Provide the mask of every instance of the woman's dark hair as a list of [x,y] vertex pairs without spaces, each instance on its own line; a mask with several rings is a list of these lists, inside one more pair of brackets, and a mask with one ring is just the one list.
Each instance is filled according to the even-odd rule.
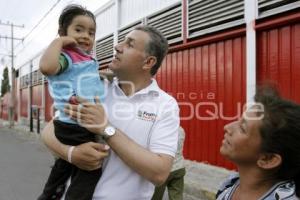
[[76,16],[83,15],[91,17],[95,24],[96,24],[96,22],[94,14],[90,11],[80,5],[72,4],[64,8],[59,18],[59,35],[64,36],[67,34],[67,30],[68,26],[72,23],[72,21]]
[[278,94],[277,90],[273,87],[267,86],[259,87],[255,96],[255,102],[263,104],[264,108],[264,113],[263,122],[260,128],[260,132],[262,137],[262,151],[268,153],[274,153],[279,154],[282,158],[282,162],[277,172],[277,178],[281,180],[293,180],[296,185],[296,195],[300,198],[300,105],[286,99],[281,98]]

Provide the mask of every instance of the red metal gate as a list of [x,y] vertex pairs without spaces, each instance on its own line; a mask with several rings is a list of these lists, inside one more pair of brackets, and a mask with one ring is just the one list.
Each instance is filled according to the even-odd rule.
[[20,90],[20,111],[21,117],[27,118],[28,116],[28,111],[29,95],[29,90],[28,88],[24,88]]
[[[240,116],[240,107],[244,105],[246,95],[245,90],[245,36],[236,36],[230,39],[214,41],[207,44],[201,44],[196,47],[188,48],[170,53],[168,55],[156,77],[161,87],[175,97],[179,102],[181,113],[181,124],[184,128],[186,132],[186,138],[184,150],[184,154],[187,159],[200,161],[233,169],[233,165],[223,159],[219,152],[220,145],[223,138],[223,125]],[[206,111],[214,113],[210,114]],[[225,118],[231,118],[230,120]]]
[[[299,93],[300,85],[300,30],[299,15],[295,15],[291,18],[292,14],[286,21],[286,17],[281,17],[271,19],[266,23],[258,24],[257,45],[258,43],[257,56],[257,79],[259,83],[267,80],[276,83],[282,95],[286,97],[294,100],[300,103],[300,97]],[[293,19],[299,19],[295,23]],[[279,25],[278,22],[282,22]]]

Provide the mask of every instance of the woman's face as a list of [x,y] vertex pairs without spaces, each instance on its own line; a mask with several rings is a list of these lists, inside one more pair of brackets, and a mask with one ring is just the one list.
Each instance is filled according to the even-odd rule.
[[262,120],[262,116],[257,115],[257,108],[258,107],[254,106],[245,112],[244,111],[242,118],[237,121],[228,124],[224,126],[224,132],[225,132],[221,147],[220,148],[220,152],[223,156],[237,164],[256,163],[257,160],[261,151],[261,143],[262,139],[259,130],[260,125],[261,127]]

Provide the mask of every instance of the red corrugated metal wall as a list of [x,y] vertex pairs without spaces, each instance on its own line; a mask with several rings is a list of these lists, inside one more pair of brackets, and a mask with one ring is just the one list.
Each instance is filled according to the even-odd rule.
[[0,119],[2,119],[2,114],[3,116],[2,112],[3,113],[4,104],[3,103],[2,98],[0,98]]
[[[48,91],[48,89],[47,82],[44,86],[42,85],[37,85],[32,87],[32,105],[42,106],[42,87],[45,87],[45,117],[46,121],[50,121],[52,118],[52,107],[53,101]],[[25,88],[20,90],[20,95],[21,101],[20,99],[21,105],[21,109],[20,107],[22,117],[28,117],[28,113],[29,93],[29,89],[27,88]]]
[[28,110],[29,94],[29,89],[27,88],[23,88],[25,89],[21,89],[20,92],[20,103],[21,103],[20,107],[21,117],[27,118],[28,116]]
[[18,111],[17,107],[18,109],[19,100],[17,97],[16,99],[18,90],[17,88],[19,87],[17,86],[18,82],[16,78],[15,80],[15,87],[14,94],[15,92],[14,98],[15,96],[14,109],[14,121],[18,121]]
[[3,96],[2,103],[1,107],[2,106],[1,118],[5,120],[8,120],[9,116],[9,106],[10,94],[9,92],[7,93]]
[[32,87],[32,105],[41,106],[42,106],[42,89],[43,85],[36,85]]
[[[3,98],[1,102],[1,109],[0,118],[4,119],[5,120],[9,120],[9,111],[11,99],[11,96],[9,92],[7,93],[3,96]],[[17,121],[18,119],[18,113],[17,109],[14,109],[14,120]],[[17,108],[18,99],[15,99],[14,108]]]
[[[160,86],[175,97],[179,101],[181,112],[181,124],[184,128],[186,132],[186,137],[184,151],[185,158],[202,162],[207,162],[214,165],[223,166],[229,168],[233,168],[232,164],[224,160],[219,153],[219,149],[223,136],[223,125],[231,120],[225,120],[222,116],[234,118],[239,112],[239,107],[244,104],[246,95],[245,80],[245,36],[214,42],[193,48],[186,49],[174,52],[168,54],[156,77]],[[215,114],[215,116],[206,113],[207,110]]]
[[257,53],[257,78],[258,82],[261,82],[267,80],[274,82],[278,85],[279,89],[283,96],[290,98],[300,103],[300,97],[299,93],[300,85],[300,22],[291,24],[270,29],[261,31],[258,32],[257,42],[258,46]]
[[[21,117],[23,117],[27,118],[29,113],[28,113],[29,95],[29,90],[28,88],[24,88],[20,90],[20,95],[21,101],[20,99],[21,105],[20,109],[21,111]],[[36,85],[32,87],[32,105],[41,106],[42,106],[42,85]]]

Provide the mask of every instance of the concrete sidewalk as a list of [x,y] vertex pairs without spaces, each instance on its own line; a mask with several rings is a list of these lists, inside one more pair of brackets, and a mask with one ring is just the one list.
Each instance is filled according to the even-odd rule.
[[33,134],[18,131],[14,129],[10,129],[4,126],[0,123],[0,156],[1,160],[0,165],[0,200],[35,200],[41,193],[46,180],[50,172],[51,168],[50,168],[53,164],[53,157],[46,148],[40,141],[38,137]]
[[217,191],[220,185],[232,171],[223,168],[210,165],[189,160],[185,160],[186,171],[187,171],[185,178],[184,200],[214,200]]
[[[218,188],[223,181],[231,172],[231,171],[218,167],[206,164],[188,160],[185,160],[186,170],[185,183],[184,196],[184,200],[211,200],[215,199],[215,195]],[[41,143],[39,134],[30,132],[29,130],[29,126],[19,124],[15,124],[13,130],[17,130],[18,134],[33,140],[37,141]],[[8,122],[0,120],[0,127],[8,127]],[[164,200],[168,199],[167,196]],[[33,130],[36,131],[36,129]]]

